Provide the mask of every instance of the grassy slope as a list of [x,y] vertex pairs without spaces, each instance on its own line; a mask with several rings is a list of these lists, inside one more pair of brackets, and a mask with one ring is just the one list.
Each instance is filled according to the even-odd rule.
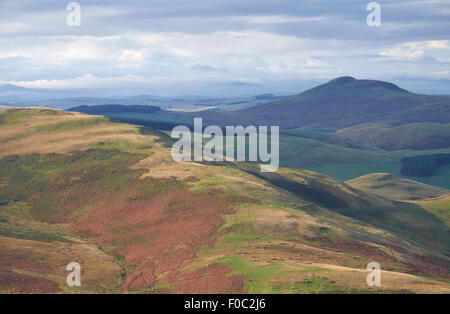
[[438,197],[450,193],[450,191],[433,186],[420,183],[410,180],[393,177],[392,175],[385,173],[374,173],[347,181],[346,183],[355,188],[394,200],[418,200]]
[[338,130],[335,134],[363,143],[372,145],[388,151],[406,149],[421,150],[434,149],[448,147],[450,140],[450,123],[417,123],[404,125],[395,127],[377,123],[370,124],[357,125],[349,128]]
[[420,201],[414,201],[413,203],[418,205],[437,216],[445,223],[448,228],[450,228],[450,195],[448,194],[443,196],[431,199],[424,200]]
[[[0,112],[0,157],[0,239],[2,243],[0,292],[30,291],[91,292],[268,292],[299,293],[322,292],[375,292],[390,291],[449,292],[449,286],[443,279],[448,275],[448,266],[439,258],[445,250],[435,221],[415,207],[397,204],[353,189],[331,178],[310,172],[281,169],[275,177],[264,177],[243,164],[220,164],[172,163],[167,145],[169,141],[156,132],[118,123],[110,123],[107,119],[48,110],[11,110]],[[360,222],[369,208],[373,210],[385,208],[384,213],[414,209],[414,214],[421,215],[421,226],[414,226],[414,216],[396,216],[407,226],[406,233],[412,228],[431,233],[423,237],[439,253],[396,234],[383,228],[383,215],[379,215],[374,227]],[[66,264],[73,260],[81,262],[85,283],[81,288],[70,289],[64,285]],[[365,283],[365,265],[374,260],[380,262],[383,269],[383,288],[369,289]]]
[[[280,162],[283,167],[287,167],[315,171],[326,174],[340,180],[347,180],[373,173],[390,173],[401,178],[400,172],[402,165],[400,160],[404,157],[413,156],[419,153],[413,150],[405,150],[389,152],[373,149],[363,149],[347,147],[341,143],[331,144],[322,142],[318,140],[289,135],[280,135]],[[450,182],[447,168],[443,167],[431,177],[421,178],[412,178],[413,180],[438,186],[442,188],[450,188]],[[437,150],[432,150],[420,151],[420,154],[449,153],[450,149],[441,149]]]

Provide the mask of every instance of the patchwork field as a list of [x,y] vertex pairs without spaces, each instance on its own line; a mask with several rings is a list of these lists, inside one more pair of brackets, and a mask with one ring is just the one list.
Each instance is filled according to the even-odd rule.
[[[444,199],[403,202],[363,191],[325,175],[303,170],[281,169],[275,174],[260,174],[258,165],[241,163],[173,163],[170,154],[171,139],[157,131],[136,126],[112,122],[106,118],[56,110],[38,109],[15,109],[0,111],[0,293],[7,293],[105,293],[348,293],[450,293],[448,214],[450,204]],[[65,284],[66,264],[78,261],[82,270],[82,287],[69,287]],[[367,264],[374,261],[380,263],[382,270],[382,287],[367,287]]]

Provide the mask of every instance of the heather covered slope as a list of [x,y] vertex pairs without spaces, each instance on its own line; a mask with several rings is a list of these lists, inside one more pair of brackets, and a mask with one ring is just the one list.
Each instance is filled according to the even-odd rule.
[[368,122],[381,122],[399,125],[421,122],[431,122],[446,123],[450,122],[450,96],[430,96],[411,93],[393,84],[381,81],[369,80],[359,80],[349,77],[342,77],[296,95],[277,101],[249,108],[235,112],[238,116],[251,119],[254,124],[269,125],[278,125],[285,129],[305,127],[317,129],[338,129]]
[[[170,156],[170,139],[155,131],[109,121],[105,118],[52,110],[7,110],[0,112],[0,267],[0,292],[134,292],[151,293],[172,292],[179,293],[216,292],[285,293],[358,292],[449,292],[448,236],[441,220],[431,212],[416,204],[396,202],[360,191],[334,179],[313,172],[282,169],[276,174],[261,175],[254,164],[174,163]],[[83,271],[81,287],[70,288],[65,285],[65,265],[73,261],[80,262]],[[369,288],[366,284],[366,265],[373,261],[379,262],[384,270],[381,288]]]

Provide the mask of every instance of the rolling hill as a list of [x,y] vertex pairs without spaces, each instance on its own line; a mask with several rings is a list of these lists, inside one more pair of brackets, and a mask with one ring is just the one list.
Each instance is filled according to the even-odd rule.
[[426,210],[432,213],[445,223],[448,228],[450,228],[450,211],[448,210],[450,205],[450,195],[449,194],[438,197],[419,201],[414,201],[413,203],[420,206]]
[[[173,162],[170,155],[171,139],[156,130],[111,121],[107,118],[72,112],[42,109],[9,109],[0,112],[0,292],[46,292],[69,293],[87,292],[140,293],[357,293],[400,292],[449,293],[450,241],[448,230],[440,215],[415,203],[397,201],[356,189],[343,182],[315,172],[280,168],[277,173],[261,174],[255,164],[241,163]],[[373,261],[379,262],[383,268],[382,287],[371,288],[366,285],[366,265]],[[72,261],[80,263],[82,270],[82,287],[65,286],[65,266]]]
[[86,106],[81,106],[75,107],[68,109],[68,111],[79,112],[94,115],[104,115],[120,113],[127,112],[132,112],[140,114],[151,114],[162,110],[158,107],[154,106],[136,105],[125,105],[107,104],[104,105]]
[[442,148],[446,148],[450,146],[450,123],[421,123],[407,124],[395,127],[379,123],[368,123],[338,130],[336,133],[339,136],[353,140],[362,143],[375,146],[384,150],[392,151],[405,149],[420,150],[425,150]]
[[347,184],[355,188],[374,194],[391,199],[402,200],[421,200],[438,197],[449,194],[450,190],[444,189],[410,180],[406,179],[398,178],[386,173],[374,173],[346,181]]
[[[311,170],[326,174],[340,180],[347,180],[371,173],[388,172],[396,176],[402,176],[403,161],[408,158],[420,155],[430,155],[446,153],[450,153],[449,143],[441,138],[445,137],[446,124],[432,124],[420,123],[397,128],[404,130],[397,135],[393,134],[389,137],[379,136],[380,141],[390,142],[388,138],[392,138],[408,147],[414,143],[420,145],[421,150],[407,149],[387,151],[371,144],[369,140],[364,143],[349,137],[343,136],[338,132],[296,129],[290,130],[280,130],[280,162],[283,167]],[[159,111],[156,107],[149,106],[108,105],[106,106],[82,106],[69,109],[69,111],[80,112],[103,115],[118,121],[147,127],[160,130],[169,131],[178,125],[186,125],[192,129],[193,120],[191,115],[178,113],[170,114],[163,110]],[[444,166],[440,166],[438,171],[434,171],[432,176],[422,177],[407,177],[415,180],[445,188],[450,188],[450,182],[448,178],[448,169]],[[380,124],[370,124],[365,127],[356,126],[348,128],[349,132],[357,137],[358,131],[361,130],[361,137],[371,138],[372,134],[370,130],[379,129]],[[216,112],[204,112],[195,114],[205,117]],[[230,112],[221,112],[220,117],[229,117]],[[428,145],[434,143],[431,147],[441,147],[438,149],[423,149]],[[430,133],[434,134],[440,132],[440,140],[436,140],[437,136],[431,136]],[[418,126],[412,128],[414,134],[409,134],[410,126]],[[424,132],[431,127],[430,132]],[[375,140],[374,144],[379,144]]]
[[431,96],[414,94],[393,84],[381,81],[369,80],[358,80],[351,77],[340,77],[327,83],[293,96],[276,101],[235,112],[237,116],[242,116],[251,120],[260,125],[278,125],[282,128],[287,129],[297,128],[328,129],[335,130],[355,125],[372,122],[378,122],[389,123],[393,125],[400,125],[421,122],[450,122],[450,96]]

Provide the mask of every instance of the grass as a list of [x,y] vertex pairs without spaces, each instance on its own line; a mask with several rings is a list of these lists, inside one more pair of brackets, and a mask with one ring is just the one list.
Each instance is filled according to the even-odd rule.
[[12,238],[38,241],[47,242],[52,242],[56,241],[61,242],[68,242],[70,241],[61,236],[55,234],[40,232],[42,231],[30,230],[25,230],[17,231],[7,227],[5,228],[1,222],[0,225],[0,236],[8,237]]
[[336,285],[321,277],[316,277],[313,273],[313,276],[309,278],[302,282],[296,283],[287,284],[275,286],[272,288],[272,292],[278,294],[283,293],[281,294],[291,293],[298,294],[321,293],[329,293],[344,292],[345,288]]
[[346,183],[361,190],[392,199],[401,200],[416,200],[436,197],[444,195],[450,192],[449,190],[442,189],[437,187],[416,182],[416,181],[399,178],[397,178],[389,174],[383,173],[378,173],[376,174],[370,174],[352,180],[346,181]]
[[[317,276],[318,273],[327,272],[327,269],[318,267],[306,267],[300,270],[290,270],[280,263],[273,263],[262,265],[256,265],[252,263],[248,263],[242,256],[228,256],[217,259],[217,262],[227,266],[234,270],[228,275],[239,275],[247,277],[245,290],[251,294],[272,294],[283,293],[288,294],[311,293],[320,293],[341,291],[344,289],[337,285],[329,282],[328,280]],[[281,281],[285,278],[291,276],[295,278],[300,276],[305,278],[297,282],[282,284],[276,284],[277,280]]]
[[257,293],[266,293],[264,285],[264,281],[279,274],[283,266],[279,264],[259,265],[252,265],[246,262],[242,257],[236,256],[226,256],[217,260],[217,262],[227,266],[234,270],[229,275],[243,275],[247,277],[246,286],[246,290],[250,293],[256,294]]
[[[407,150],[390,152],[375,150],[369,150],[346,147],[324,143],[320,141],[292,136],[280,135],[280,164],[284,167],[302,169],[314,171],[325,174],[340,180],[347,180],[371,173],[389,173],[401,177],[400,172],[402,165],[400,160],[404,157],[413,156],[419,154],[418,151]],[[450,152],[450,149],[420,151],[421,154],[432,154],[442,152]],[[450,186],[448,178],[442,185]]]
[[357,141],[361,143],[369,144],[389,151],[403,149],[418,149],[416,150],[433,149],[443,147],[447,147],[450,137],[450,123],[416,123],[403,125],[395,127],[377,123],[359,125],[337,131],[337,134]]
[[10,202],[0,207],[0,235],[7,237],[47,242],[59,241],[60,242],[66,242],[70,241],[67,237],[68,233],[64,225],[51,225],[36,221],[32,217],[29,210],[30,208],[28,204],[24,202]]
[[327,227],[322,227],[314,225],[308,225],[308,229],[317,237],[324,237],[332,241],[340,240],[345,239],[345,237],[341,235],[340,235],[333,230]]
[[43,110],[35,110],[13,109],[7,109],[9,110],[4,110],[0,111],[0,115],[2,123],[2,126],[9,126],[18,124],[23,123],[32,118],[41,115],[43,112]]
[[418,205],[433,214],[437,217],[444,222],[448,229],[450,226],[450,195],[447,195],[433,199],[426,200],[420,201],[414,201],[413,203]]
[[108,120],[107,118],[99,117],[92,117],[94,118],[85,119],[81,118],[73,120],[59,122],[51,124],[47,124],[36,127],[36,130],[40,132],[53,133],[66,132],[89,128],[93,128],[102,125],[106,124]]

